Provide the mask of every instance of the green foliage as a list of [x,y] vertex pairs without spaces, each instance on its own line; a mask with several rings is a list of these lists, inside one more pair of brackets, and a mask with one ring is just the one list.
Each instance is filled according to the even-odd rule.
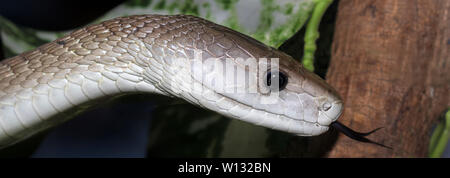
[[128,2],[127,0],[124,4],[127,6],[132,7],[145,7],[149,6],[152,2],[152,0],[130,0]]
[[449,108],[444,115],[442,120],[437,126],[434,131],[430,140],[429,147],[429,157],[433,158],[437,158],[441,157],[448,143],[449,138],[450,134],[450,108]]
[[314,55],[317,48],[316,41],[319,37],[319,30],[318,30],[322,17],[326,11],[328,7],[333,1],[334,0],[315,0],[315,6],[313,12],[309,21],[306,28],[305,36],[304,55],[302,61],[303,64],[305,68],[311,71],[314,71]]

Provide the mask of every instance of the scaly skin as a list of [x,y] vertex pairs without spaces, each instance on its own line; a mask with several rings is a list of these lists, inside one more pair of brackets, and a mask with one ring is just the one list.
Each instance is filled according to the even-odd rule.
[[[342,109],[342,102],[334,90],[316,75],[305,70],[301,64],[282,52],[266,46],[251,38],[227,28],[196,17],[183,15],[168,16],[158,15],[140,15],[113,19],[100,24],[88,26],[36,49],[5,60],[0,63],[0,148],[11,145],[47,128],[54,126],[65,120],[56,120],[54,116],[70,109],[97,98],[125,93],[139,92],[154,93],[183,98],[189,102],[210,109],[227,116],[263,126],[304,136],[318,135],[328,130],[329,124],[338,118]],[[197,51],[203,53],[198,59],[203,62],[214,56],[217,62],[225,64],[226,58],[233,58],[231,65],[246,74],[251,81],[248,87],[238,82],[237,86],[225,84],[233,89],[256,88],[256,93],[221,93],[216,86],[202,83],[202,75],[193,74],[206,69],[192,62]],[[278,103],[266,104],[259,102],[275,92],[264,92],[263,77],[259,77],[258,72],[251,71],[245,63],[235,58],[256,58],[256,65],[276,67],[288,76],[289,81],[285,89],[276,94]],[[259,58],[279,58],[279,63],[271,64]],[[216,79],[224,76],[223,72],[210,75]],[[188,90],[195,85],[201,85],[203,90]],[[203,64],[207,67],[211,64]]]

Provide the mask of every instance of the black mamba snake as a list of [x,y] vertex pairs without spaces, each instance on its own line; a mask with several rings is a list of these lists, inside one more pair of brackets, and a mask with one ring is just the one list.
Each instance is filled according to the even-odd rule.
[[243,34],[197,17],[185,15],[139,15],[117,18],[77,30],[57,40],[44,45],[36,49],[5,60],[0,63],[0,148],[11,145],[45,129],[67,120],[54,117],[61,113],[79,107],[92,100],[124,93],[142,92],[159,94],[181,98],[191,103],[214,111],[229,117],[239,119],[250,123],[303,136],[314,136],[326,132],[330,125],[356,140],[378,144],[363,137],[373,132],[363,133],[355,132],[337,122],[343,108],[343,103],[336,91],[317,75],[304,69],[300,63],[284,53],[263,44]]

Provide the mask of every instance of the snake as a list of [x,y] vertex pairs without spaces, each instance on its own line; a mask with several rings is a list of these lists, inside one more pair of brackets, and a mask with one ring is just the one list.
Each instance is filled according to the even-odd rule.
[[[97,104],[89,104],[98,99],[133,93],[142,93],[157,94],[185,100],[190,103],[216,112],[227,117],[300,136],[317,136],[333,127],[355,140],[381,145],[364,137],[377,130],[366,133],[357,132],[336,121],[343,112],[343,102],[336,90],[315,74],[305,69],[302,64],[290,56],[241,33],[198,17],[187,15],[136,15],[116,18],[81,28],[35,49],[4,60],[0,62],[0,148],[5,148],[43,131],[56,126],[70,119],[67,115]],[[223,71],[224,65],[233,72]]]

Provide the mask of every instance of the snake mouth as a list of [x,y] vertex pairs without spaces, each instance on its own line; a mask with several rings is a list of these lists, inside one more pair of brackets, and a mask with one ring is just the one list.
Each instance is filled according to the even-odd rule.
[[200,90],[195,89],[184,92],[181,91],[175,95],[192,103],[217,112],[223,115],[246,122],[272,129],[286,132],[301,136],[316,136],[328,131],[330,125],[323,125],[316,121],[314,122],[302,119],[290,117],[281,113],[277,113],[261,108],[256,108],[248,104],[239,101],[222,93],[217,92],[206,85],[201,85],[203,84],[194,78],[191,81],[196,83],[203,88]]
[[[312,122],[298,119],[287,116],[283,114],[279,114],[263,109],[258,108],[254,108],[244,103],[238,101],[232,98],[227,97],[219,93],[215,93],[228,100],[236,104],[230,109],[224,109],[220,108],[219,113],[247,122],[252,123],[256,125],[266,127],[271,129],[278,130],[294,134],[300,136],[316,136],[328,131],[329,127],[328,125],[323,125],[316,122]],[[245,113],[240,112],[236,110],[249,110],[249,112]],[[233,110],[235,112],[229,112]]]

